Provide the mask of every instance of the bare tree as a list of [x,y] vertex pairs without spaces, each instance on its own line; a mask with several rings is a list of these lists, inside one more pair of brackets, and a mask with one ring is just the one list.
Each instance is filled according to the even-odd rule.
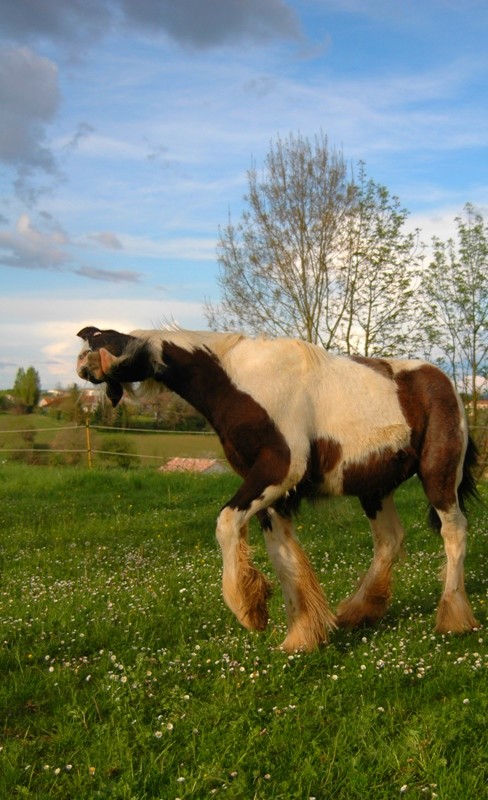
[[359,171],[359,181],[355,180],[341,153],[330,149],[325,135],[317,136],[312,144],[305,138],[291,135],[288,139],[272,144],[260,180],[255,166],[248,173],[249,191],[245,198],[246,207],[237,226],[230,220],[221,233],[218,247],[220,304],[207,303],[206,316],[211,328],[235,328],[251,333],[296,336],[329,348],[368,355],[384,350],[397,354],[407,342],[408,309],[413,298],[413,281],[415,277],[416,236],[402,233],[407,214],[384,188],[367,179],[362,164]]
[[341,154],[330,150],[324,136],[315,138],[314,148],[305,138],[291,136],[286,141],[278,140],[267,156],[261,181],[255,167],[248,172],[249,192],[245,199],[247,206],[237,226],[230,221],[222,231],[218,249],[220,269],[219,282],[222,293],[220,306],[207,305],[207,318],[213,328],[238,328],[250,332],[298,336],[308,341],[330,345],[343,309],[333,307],[338,301],[334,264],[340,244],[340,227],[354,198],[354,188],[347,175],[347,166]]
[[391,196],[386,188],[367,178],[364,166],[361,162],[355,188],[355,202],[349,214],[344,232],[344,242],[340,274],[346,283],[342,291],[348,302],[339,328],[336,346],[350,353],[360,353],[366,356],[389,355],[410,355],[418,351],[418,290],[423,253],[419,231],[404,232],[408,214],[406,210],[401,208],[398,198]]

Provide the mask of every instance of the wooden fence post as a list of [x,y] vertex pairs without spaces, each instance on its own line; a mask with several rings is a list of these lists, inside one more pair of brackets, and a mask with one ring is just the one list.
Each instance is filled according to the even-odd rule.
[[92,454],[91,449],[90,430],[89,419],[90,418],[86,417],[85,422],[86,440],[87,452],[87,456],[88,468],[91,469],[92,467]]

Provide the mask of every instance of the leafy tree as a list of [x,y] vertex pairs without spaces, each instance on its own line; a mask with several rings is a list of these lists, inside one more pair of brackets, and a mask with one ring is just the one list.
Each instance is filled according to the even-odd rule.
[[37,405],[39,401],[41,389],[40,377],[37,371],[32,366],[25,370],[21,368],[18,369],[14,385],[13,392],[18,402],[26,413],[31,413]]
[[252,333],[297,336],[325,347],[366,354],[387,350],[393,353],[404,352],[419,258],[418,237],[403,231],[407,214],[384,188],[367,179],[363,164],[356,182],[340,153],[329,148],[326,136],[316,137],[313,144],[300,135],[271,145],[261,180],[255,167],[248,172],[249,191],[245,199],[246,207],[237,226],[230,220],[221,233],[218,248],[219,271],[218,281],[223,295],[219,305],[206,304],[206,315],[211,328],[236,328]]
[[473,423],[477,422],[479,397],[488,387],[488,226],[481,215],[469,202],[464,208],[464,216],[457,217],[457,243],[451,238],[446,243],[437,238],[433,238],[433,260],[423,278],[422,291],[427,305],[425,313],[425,326],[432,354],[463,392],[472,398]]
[[12,404],[9,395],[10,394],[6,391],[0,391],[0,411],[7,411]]

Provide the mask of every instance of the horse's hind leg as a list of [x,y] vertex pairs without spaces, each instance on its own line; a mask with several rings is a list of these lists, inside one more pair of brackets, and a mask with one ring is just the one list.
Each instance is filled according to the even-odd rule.
[[270,508],[259,515],[269,556],[280,581],[284,598],[288,628],[287,635],[280,648],[290,653],[298,650],[311,651],[321,644],[327,642],[327,631],[336,627],[335,618],[328,605],[308,558],[295,538],[293,522]]
[[460,633],[478,627],[464,589],[464,562],[466,546],[467,523],[460,507],[458,495],[462,478],[465,455],[465,442],[460,425],[452,430],[448,438],[441,436],[442,426],[439,421],[433,420],[424,440],[424,451],[421,458],[419,474],[426,495],[439,518],[446,556],[443,591],[437,612],[436,631],[443,633],[449,632]]
[[391,595],[391,576],[393,564],[402,550],[404,532],[393,501],[393,494],[382,500],[380,510],[368,512],[367,504],[362,503],[368,514],[374,542],[374,556],[370,567],[354,593],[340,603],[337,612],[338,624],[344,627],[354,627],[364,624],[373,624],[383,617],[388,607]]
[[443,633],[460,633],[477,628],[478,624],[473,614],[465,592],[464,583],[464,562],[466,543],[466,534],[467,524],[457,502],[446,511],[436,509],[441,522],[441,534],[443,538],[446,555],[446,564],[444,576],[444,586],[436,617],[436,631]]

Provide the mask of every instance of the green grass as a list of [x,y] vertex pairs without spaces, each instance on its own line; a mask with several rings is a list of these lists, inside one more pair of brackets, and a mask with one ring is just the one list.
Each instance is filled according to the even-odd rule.
[[[399,510],[407,528],[408,558],[397,567],[394,599],[385,620],[374,629],[335,632],[328,647],[310,655],[288,656],[275,649],[286,633],[282,597],[277,589],[270,604],[270,626],[264,634],[251,634],[242,629],[223,604],[220,592],[221,559],[214,538],[215,515],[238,483],[233,476],[160,475],[153,470],[69,470],[7,464],[0,467],[1,506],[0,582],[0,797],[140,800],[226,797],[236,800],[325,800],[390,800],[398,797],[461,800],[487,796],[488,640],[484,627],[464,637],[437,636],[433,632],[442,544],[425,526],[425,501],[415,480],[397,492]],[[297,530],[333,606],[350,591],[372,555],[368,527],[355,500],[343,499],[304,509]],[[466,583],[476,616],[485,626],[488,582],[487,507],[472,508]],[[257,564],[272,578],[257,525],[251,530]]]

